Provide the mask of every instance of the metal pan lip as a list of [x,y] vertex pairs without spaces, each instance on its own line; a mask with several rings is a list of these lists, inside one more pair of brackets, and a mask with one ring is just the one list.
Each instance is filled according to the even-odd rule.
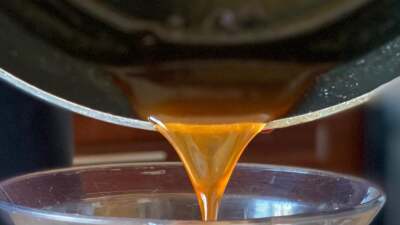
[[[40,99],[73,112],[92,118],[117,125],[134,128],[144,129],[145,130],[156,131],[154,124],[148,121],[140,120],[132,118],[120,116],[90,108],[62,98],[38,88],[22,80],[0,68],[0,78],[1,78],[10,84]],[[327,117],[336,113],[353,108],[367,102],[375,96],[383,88],[388,84],[384,84],[373,90],[362,95],[335,105],[315,111],[300,115],[282,118],[268,122],[264,128],[266,130],[283,128],[308,122]]]

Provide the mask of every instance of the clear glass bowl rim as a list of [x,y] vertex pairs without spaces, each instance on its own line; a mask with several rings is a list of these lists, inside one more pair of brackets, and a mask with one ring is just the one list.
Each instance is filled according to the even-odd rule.
[[[344,174],[315,169],[299,167],[274,165],[270,164],[246,163],[239,163],[236,167],[262,168],[271,171],[276,171],[289,172],[301,174],[310,174],[334,177],[338,177],[362,183],[377,190],[379,193],[375,198],[354,207],[350,207],[332,211],[309,213],[301,213],[293,215],[268,217],[262,218],[242,220],[236,220],[228,221],[226,220],[212,221],[211,224],[225,224],[231,222],[235,222],[235,224],[264,224],[271,221],[283,223],[291,223],[304,221],[308,221],[320,218],[328,219],[331,218],[340,218],[352,215],[357,215],[377,207],[382,207],[386,200],[386,196],[380,187],[373,183],[362,178]],[[37,209],[14,204],[0,200],[0,208],[8,212],[20,213],[34,217],[52,219],[56,221],[71,222],[90,222],[92,224],[109,224],[104,221],[128,224],[133,222],[143,224],[151,223],[160,224],[169,224],[174,221],[192,225],[205,223],[203,221],[191,220],[178,220],[146,219],[125,218],[115,217],[88,216],[84,215],[54,212],[49,210]],[[144,162],[142,163],[129,163],[105,164],[82,166],[57,169],[36,172],[7,179],[0,182],[0,191],[4,193],[2,186],[6,184],[28,179],[33,177],[37,177],[48,174],[85,170],[102,169],[118,167],[137,167],[160,166],[176,166],[183,167],[182,163],[178,162]]]

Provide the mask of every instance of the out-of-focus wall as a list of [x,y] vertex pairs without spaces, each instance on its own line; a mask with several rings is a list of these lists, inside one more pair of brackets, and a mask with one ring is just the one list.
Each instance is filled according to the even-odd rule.
[[365,155],[364,163],[366,176],[382,186],[387,195],[387,202],[381,214],[377,219],[375,224],[384,225],[398,225],[399,221],[398,216],[400,212],[400,80],[398,79],[386,86],[371,103],[366,106],[365,111],[364,149]]

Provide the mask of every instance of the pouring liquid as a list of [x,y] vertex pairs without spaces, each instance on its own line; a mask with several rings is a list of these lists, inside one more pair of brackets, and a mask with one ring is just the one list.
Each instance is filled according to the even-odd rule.
[[316,74],[316,69],[325,68],[327,65],[311,65],[296,63],[254,62],[235,62],[226,61],[217,63],[211,62],[203,63],[193,62],[164,66],[154,66],[133,70],[118,71],[117,82],[129,95],[136,112],[141,118],[148,118],[155,123],[156,128],[171,144],[178,154],[184,165],[197,196],[203,221],[218,220],[218,207],[235,166],[244,150],[249,143],[265,126],[267,122],[283,115],[290,110],[313,82]]
[[264,126],[264,123],[247,123],[208,125],[185,124],[173,123],[166,123],[157,126],[158,131],[166,137],[178,153],[185,166],[197,196],[201,211],[203,220],[217,220],[219,204],[234,168],[238,160],[244,149],[257,133],[261,131]]

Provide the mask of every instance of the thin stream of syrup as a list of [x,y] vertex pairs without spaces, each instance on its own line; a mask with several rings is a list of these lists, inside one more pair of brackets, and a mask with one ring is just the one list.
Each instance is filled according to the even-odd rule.
[[225,124],[205,124],[200,125],[171,123],[157,124],[157,130],[164,135],[177,151],[184,164],[197,196],[203,218],[203,220],[217,220],[219,204],[234,168],[242,153],[247,145],[264,126],[264,123],[247,123]]
[[143,118],[148,118],[155,123],[156,128],[171,144],[178,154],[184,165],[197,196],[203,220],[210,221],[218,219],[218,208],[231,175],[242,153],[251,140],[262,131],[266,123],[283,115],[290,110],[313,82],[316,74],[312,72],[326,67],[326,65],[313,65],[294,63],[260,62],[255,63],[228,61],[229,62],[185,63],[177,65],[164,67],[152,66],[148,68],[136,70],[119,71],[117,80],[122,88],[128,93],[136,113]]

